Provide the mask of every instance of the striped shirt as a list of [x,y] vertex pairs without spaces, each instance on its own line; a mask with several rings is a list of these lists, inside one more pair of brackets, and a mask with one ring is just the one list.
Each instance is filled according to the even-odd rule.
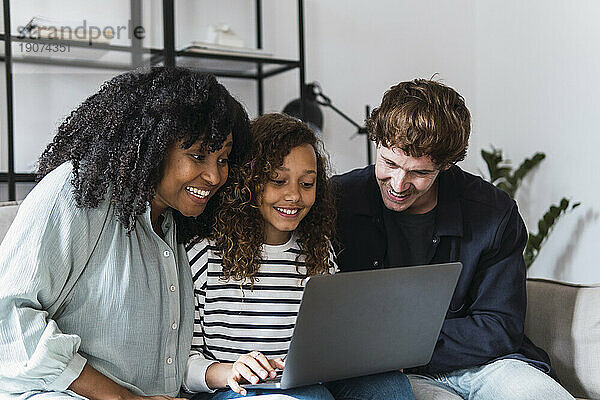
[[[205,239],[187,250],[194,282],[195,306],[194,336],[187,374],[184,379],[186,387],[192,392],[203,391],[210,391],[205,380],[206,371],[213,362],[234,362],[242,355],[257,349],[269,358],[284,357],[288,351],[306,281],[306,273],[305,258],[299,248],[296,236],[292,235],[287,243],[280,245],[263,245],[262,260],[254,287],[250,290],[249,281],[221,280],[222,261],[218,254],[218,248]],[[331,256],[331,274],[337,270]]]

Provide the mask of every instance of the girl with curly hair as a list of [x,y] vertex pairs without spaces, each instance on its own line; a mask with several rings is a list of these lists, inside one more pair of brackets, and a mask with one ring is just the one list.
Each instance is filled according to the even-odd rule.
[[162,399],[179,393],[192,339],[194,314],[192,278],[183,243],[207,231],[218,208],[218,199],[211,200],[226,181],[230,163],[242,162],[249,146],[249,127],[247,114],[242,107],[213,76],[182,68],[159,68],[130,72],[112,78],[69,115],[39,160],[39,183],[23,202],[0,248],[0,393],[19,399],[136,399],[151,395]]
[[[215,223],[210,236],[190,244],[188,252],[195,287],[196,309],[193,342],[184,384],[188,391],[199,392],[192,400],[219,400],[270,393],[284,394],[297,399],[413,399],[408,380],[400,381],[400,388],[393,387],[395,381],[387,379],[386,374],[337,381],[327,385],[316,385],[284,390],[267,390],[245,389],[239,384],[258,382],[276,376],[276,369],[283,369],[307,276],[334,273],[337,269],[333,259],[331,241],[334,237],[335,209],[328,181],[327,163],[319,140],[305,123],[283,114],[266,114],[250,122],[253,140],[251,148],[252,159],[241,168],[232,171],[231,184],[221,194],[222,204],[216,215]],[[405,397],[394,395],[402,390],[410,394]]]

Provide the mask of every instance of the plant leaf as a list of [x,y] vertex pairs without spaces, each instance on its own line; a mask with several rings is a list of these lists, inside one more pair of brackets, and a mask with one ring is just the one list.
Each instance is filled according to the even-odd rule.
[[536,152],[531,158],[526,158],[515,171],[511,179],[511,180],[515,186],[515,192],[521,182],[528,173],[537,166],[545,159],[546,155],[540,152]]
[[527,268],[529,268],[537,256],[541,247],[560,218],[566,214],[569,211],[580,205],[579,201],[576,203],[569,209],[569,200],[565,198],[562,198],[557,205],[551,205],[548,210],[538,222],[538,233],[534,235],[530,233],[524,254],[524,258],[526,263]]
[[489,179],[491,183],[494,183],[500,179],[505,177],[509,174],[512,169],[507,166],[502,166],[503,161],[502,151],[498,149],[492,147],[492,151],[481,150],[481,154],[487,166],[490,177]]

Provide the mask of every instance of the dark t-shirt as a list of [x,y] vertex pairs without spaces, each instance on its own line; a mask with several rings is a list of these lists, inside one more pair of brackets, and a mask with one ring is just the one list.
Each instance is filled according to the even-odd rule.
[[[389,267],[419,265],[429,264],[433,256],[433,247],[432,242],[437,216],[437,206],[430,211],[424,214],[408,214],[404,212],[400,212],[392,211],[384,207],[383,212],[383,218],[388,240],[387,253],[385,259],[385,266]],[[390,260],[401,260],[400,264],[395,261],[396,265],[391,265]]]

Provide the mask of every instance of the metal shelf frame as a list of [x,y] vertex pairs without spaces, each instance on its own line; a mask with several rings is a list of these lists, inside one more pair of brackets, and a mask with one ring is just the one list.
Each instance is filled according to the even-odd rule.
[[[2,117],[6,118],[7,134],[8,172],[0,171],[0,184],[8,183],[8,201],[16,200],[16,182],[35,182],[36,173],[15,173],[14,140],[14,105],[13,64],[20,63],[120,70],[130,70],[146,64],[155,65],[176,66],[183,58],[194,59],[219,60],[228,63],[251,63],[255,68],[251,71],[229,71],[214,69],[203,69],[219,77],[255,80],[257,85],[257,98],[258,114],[262,115],[264,111],[264,80],[287,71],[299,69],[299,96],[304,100],[304,92],[302,88],[305,82],[304,15],[304,0],[297,0],[298,26],[298,58],[294,60],[256,56],[199,53],[187,50],[177,50],[175,46],[175,0],[162,0],[163,18],[163,49],[144,48],[139,40],[132,39],[131,46],[114,45],[102,43],[88,43],[84,41],[23,38],[7,34],[11,32],[10,9],[10,0],[3,0],[4,33],[0,33],[0,41],[4,42],[4,55],[0,55],[0,60],[5,66],[6,94],[6,113]],[[43,44],[65,44],[71,47],[126,52],[131,54],[131,63],[104,62],[92,60],[79,60],[56,57],[23,56],[15,57],[12,52],[12,44],[18,42],[33,42]],[[255,0],[256,42],[258,50],[263,48],[262,11],[262,0]],[[131,18],[134,26],[140,26],[142,17],[142,0],[130,0]],[[150,55],[149,61],[144,59],[144,55]]]

